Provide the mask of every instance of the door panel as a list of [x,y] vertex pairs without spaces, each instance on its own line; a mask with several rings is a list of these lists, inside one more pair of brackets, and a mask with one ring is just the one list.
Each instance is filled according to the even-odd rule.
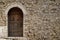
[[13,8],[9,11],[8,18],[8,36],[13,37],[19,37],[23,36],[23,15],[22,11],[18,8]]

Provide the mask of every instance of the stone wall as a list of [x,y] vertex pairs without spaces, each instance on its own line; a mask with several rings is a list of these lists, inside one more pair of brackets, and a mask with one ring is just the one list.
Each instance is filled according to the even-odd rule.
[[[7,25],[6,21],[7,23],[6,19],[7,15],[6,17],[5,11],[7,7],[7,5],[11,5],[10,4],[15,2],[18,3],[18,2],[22,4],[24,6],[25,6],[27,12],[28,12],[24,17],[24,29],[25,27],[24,31],[25,30],[24,32],[25,36],[24,37],[28,39],[26,40],[60,40],[60,0],[0,0],[0,23],[1,29],[6,26],[7,26],[6,23]],[[4,30],[3,28],[2,32],[0,31],[2,34]],[[20,40],[21,39],[16,39],[16,40]],[[12,40],[12,39],[11,37],[10,40]],[[24,38],[22,39],[21,40],[25,39]],[[4,37],[3,36],[3,38],[4,38]],[[9,38],[7,39],[8,40]]]

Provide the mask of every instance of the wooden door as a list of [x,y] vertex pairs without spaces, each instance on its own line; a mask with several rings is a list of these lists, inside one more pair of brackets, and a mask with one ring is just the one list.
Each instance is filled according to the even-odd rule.
[[11,9],[10,10],[8,13],[8,36],[11,37],[19,37],[23,36],[23,13],[19,8],[15,7]]

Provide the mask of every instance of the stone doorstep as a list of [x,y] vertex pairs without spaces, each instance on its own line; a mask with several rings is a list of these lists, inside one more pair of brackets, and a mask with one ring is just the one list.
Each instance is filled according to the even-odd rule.
[[14,40],[12,39],[0,39],[1,40]]
[[28,39],[21,37],[23,38],[18,39],[20,38],[17,39],[13,38],[5,38],[7,39],[3,38],[0,38],[0,40],[26,40]]
[[7,40],[5,39],[0,39],[1,40]]

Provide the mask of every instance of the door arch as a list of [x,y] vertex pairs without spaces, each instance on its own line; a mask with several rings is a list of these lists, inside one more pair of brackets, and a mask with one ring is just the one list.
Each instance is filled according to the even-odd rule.
[[8,36],[11,37],[22,37],[23,35],[23,13],[21,9],[17,7],[14,7],[10,9],[8,13]]

